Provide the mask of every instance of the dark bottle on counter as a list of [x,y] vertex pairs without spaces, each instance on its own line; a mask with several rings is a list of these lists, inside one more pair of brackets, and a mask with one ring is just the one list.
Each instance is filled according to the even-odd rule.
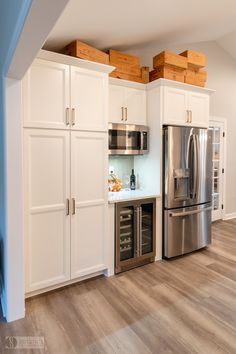
[[136,188],[136,178],[134,173],[134,169],[132,169],[132,173],[130,177],[130,188],[131,190],[135,190]]

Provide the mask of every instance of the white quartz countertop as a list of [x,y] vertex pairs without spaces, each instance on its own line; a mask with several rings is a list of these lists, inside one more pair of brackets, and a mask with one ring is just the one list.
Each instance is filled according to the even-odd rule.
[[147,198],[159,198],[161,197],[160,194],[155,194],[155,193],[143,190],[122,190],[118,192],[108,192],[108,201],[109,203],[113,203],[125,201],[142,199]]

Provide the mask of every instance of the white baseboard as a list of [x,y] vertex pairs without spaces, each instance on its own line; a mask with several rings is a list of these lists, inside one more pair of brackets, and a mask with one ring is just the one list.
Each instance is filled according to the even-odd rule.
[[236,211],[235,213],[225,214],[224,218],[222,219],[224,220],[228,220],[236,218]]

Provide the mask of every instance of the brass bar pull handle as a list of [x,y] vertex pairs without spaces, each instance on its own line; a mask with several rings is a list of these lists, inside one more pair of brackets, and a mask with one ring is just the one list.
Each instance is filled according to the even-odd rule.
[[76,125],[75,124],[75,108],[72,108],[72,126]]
[[123,121],[124,119],[124,107],[121,107],[122,112],[122,116],[121,120]]
[[125,108],[125,121],[127,121],[128,114],[128,110],[126,106]]
[[70,110],[67,106],[66,111],[66,125],[68,126],[70,123]]
[[186,110],[187,115],[186,118],[186,122],[189,123],[190,122],[189,119],[189,110]]
[[72,215],[75,215],[76,211],[76,207],[75,198],[72,198]]
[[69,199],[66,199],[66,215],[69,215],[70,213],[70,203]]
[[192,123],[192,110],[188,111],[190,112],[190,123]]

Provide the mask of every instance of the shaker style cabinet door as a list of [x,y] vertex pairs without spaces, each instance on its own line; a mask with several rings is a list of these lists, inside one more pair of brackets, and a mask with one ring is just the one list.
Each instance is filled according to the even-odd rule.
[[146,125],[146,91],[144,90],[134,88],[130,87],[127,87],[111,84],[109,86],[109,122],[116,123],[133,124],[142,125]]
[[109,112],[108,121],[114,123],[125,123],[125,115],[124,117],[125,111],[124,112],[125,107],[125,102],[124,104],[125,98],[125,91],[123,86],[109,84]]
[[107,131],[108,99],[108,78],[106,74],[71,66],[71,101],[72,129],[76,130],[95,131]]
[[209,127],[209,96],[205,94],[197,93],[199,92],[189,92],[188,101],[188,107],[190,111],[191,117],[191,124],[192,126],[201,127]]
[[104,249],[106,240],[108,213],[107,194],[107,142],[107,133],[77,132],[71,132],[71,193],[72,201],[71,230],[71,279],[88,275],[107,268]]
[[172,125],[170,124],[177,125],[188,125],[187,121],[188,117],[187,115],[188,105],[188,92],[183,90],[170,87],[164,87],[163,92],[163,124]]
[[70,194],[70,183],[69,178],[70,174],[69,147],[69,132],[57,130],[26,129],[24,133],[24,177],[25,203],[24,207],[25,213],[25,245],[26,267],[26,293],[64,282],[70,279],[70,216],[68,215],[68,205],[67,200]]
[[36,59],[31,66],[23,80],[24,108],[24,127],[66,129],[68,125],[70,101],[69,94],[69,66],[67,65],[57,63],[39,59]]
[[146,92],[147,91],[138,89],[132,88],[125,88],[125,119],[127,124],[147,125],[146,116]]

